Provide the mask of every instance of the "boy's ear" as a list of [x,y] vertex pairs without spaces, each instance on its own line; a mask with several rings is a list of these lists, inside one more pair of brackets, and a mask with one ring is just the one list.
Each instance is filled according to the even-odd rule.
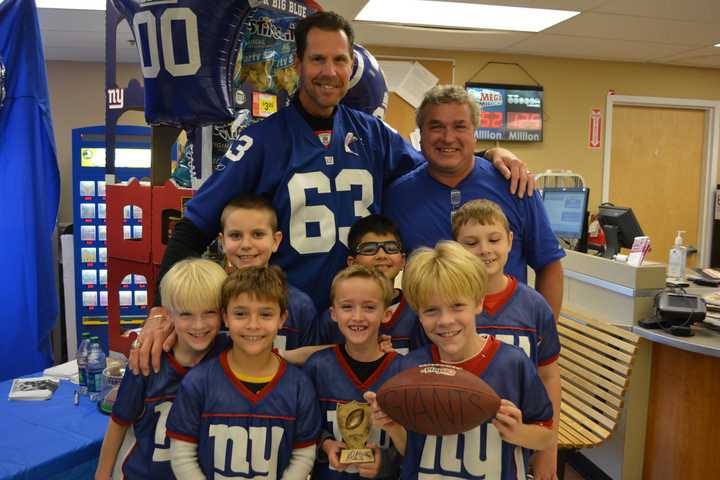
[[273,253],[277,252],[278,249],[283,237],[282,233],[283,232],[279,230],[273,233],[273,246],[272,251]]
[[479,315],[483,310],[484,296],[478,303],[474,311],[475,315]]
[[384,312],[382,323],[386,323],[390,321],[392,317],[393,313],[393,311],[391,308],[387,307]]
[[354,256],[348,256],[347,259],[347,266],[350,266],[356,263],[356,260]]
[[509,239],[509,241],[512,245],[512,243],[514,236],[512,231],[510,229],[508,237]]
[[222,322],[225,326],[228,330],[229,328],[227,320],[227,316],[225,310],[221,310],[220,314],[221,316]]
[[280,325],[278,330],[282,329],[288,317],[288,312],[287,310],[281,314]]
[[335,312],[335,310],[333,306],[330,306],[329,308],[329,312],[332,320],[335,322],[337,322]]

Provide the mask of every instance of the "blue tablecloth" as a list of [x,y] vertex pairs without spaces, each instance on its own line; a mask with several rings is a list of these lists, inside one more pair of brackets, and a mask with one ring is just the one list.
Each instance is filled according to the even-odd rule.
[[11,401],[7,399],[12,381],[0,382],[0,479],[47,480],[92,479],[109,417],[98,410],[97,405],[86,397],[81,397],[79,406],[73,405],[73,394],[78,386],[63,380],[51,399],[44,401]]

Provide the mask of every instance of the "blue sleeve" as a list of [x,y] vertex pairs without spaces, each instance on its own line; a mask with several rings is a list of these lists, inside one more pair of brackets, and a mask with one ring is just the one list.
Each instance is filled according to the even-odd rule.
[[273,162],[265,162],[265,148],[259,128],[247,128],[241,137],[232,144],[228,151],[218,164],[210,177],[201,187],[187,204],[184,214],[194,225],[209,237],[214,236],[219,230],[220,215],[224,207],[232,198],[244,193],[263,193],[261,186],[273,177],[271,170],[277,171],[280,158],[273,158]]
[[318,321],[316,308],[310,297],[303,293],[298,308],[299,325],[301,325],[301,346],[310,346],[318,344]]
[[380,126],[380,134],[383,138],[386,145],[385,160],[385,169],[384,182],[387,187],[392,181],[409,172],[425,161],[421,152],[417,151],[410,143],[406,141],[391,127],[380,120],[377,120]]
[[345,342],[345,340],[336,323],[331,317],[329,309],[328,309],[319,317],[318,326],[318,341],[320,345],[335,344],[341,344]]
[[141,374],[135,375],[128,367],[121,382],[117,396],[112,409],[112,416],[118,424],[127,425],[133,423],[142,416],[144,409],[144,400],[148,378]]
[[544,366],[553,363],[557,358],[561,350],[556,322],[552,311],[546,301],[539,294],[538,305],[536,317],[538,317],[538,339],[537,356],[538,366]]
[[551,421],[553,417],[553,407],[546,390],[531,360],[522,351],[518,349],[518,359],[521,378],[522,391],[521,398],[521,404],[516,406],[522,411],[523,417],[523,422],[528,424]]
[[547,265],[564,257],[566,252],[561,248],[555,235],[551,229],[547,214],[537,191],[531,199],[519,200],[525,209],[525,224],[523,225],[525,242],[523,246],[524,254],[528,265],[536,271],[542,270]]
[[181,383],[174,402],[168,417],[166,425],[167,436],[173,438],[189,442],[198,443],[200,435],[201,417],[204,402],[203,373],[207,375],[207,371],[202,371],[203,369],[196,367],[187,374]]
[[300,376],[299,381],[296,416],[297,418],[297,427],[295,431],[295,437],[293,440],[293,448],[302,448],[316,443],[319,438],[322,425],[319,402],[315,389],[311,381],[304,372],[297,370],[297,374]]

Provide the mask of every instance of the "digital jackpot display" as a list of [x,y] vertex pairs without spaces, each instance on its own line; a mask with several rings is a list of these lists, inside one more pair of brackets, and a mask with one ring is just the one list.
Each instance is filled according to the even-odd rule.
[[477,102],[481,109],[480,125],[475,134],[477,140],[495,140],[529,142],[541,142],[543,138],[542,118],[543,114],[543,86],[524,86],[500,84],[466,83],[465,87],[471,97]]

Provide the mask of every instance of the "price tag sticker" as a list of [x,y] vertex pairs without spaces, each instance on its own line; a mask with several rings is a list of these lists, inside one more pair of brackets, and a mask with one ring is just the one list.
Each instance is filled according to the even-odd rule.
[[254,117],[264,118],[270,116],[278,110],[277,96],[273,94],[254,92],[252,94],[252,113]]

